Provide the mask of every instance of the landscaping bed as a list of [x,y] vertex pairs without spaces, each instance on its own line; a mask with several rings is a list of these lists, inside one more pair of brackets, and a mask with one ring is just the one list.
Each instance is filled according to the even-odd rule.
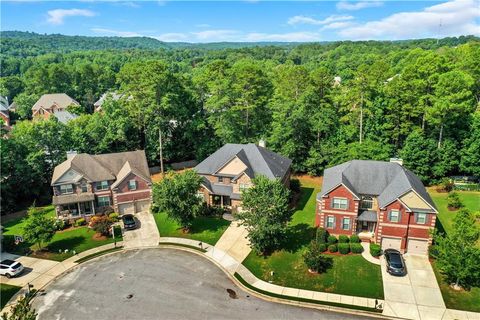
[[310,241],[314,239],[316,228],[314,227],[316,195],[321,186],[314,180],[300,177],[301,185],[301,196],[289,227],[286,243],[284,249],[275,252],[268,256],[259,256],[252,251],[243,263],[255,276],[265,281],[270,281],[275,284],[283,286],[341,294],[358,296],[370,298],[383,299],[383,286],[380,266],[368,262],[359,254],[338,255],[334,254],[325,254],[333,259],[333,267],[321,274],[311,274],[304,262],[303,255]]
[[192,239],[214,245],[231,223],[221,217],[198,217],[194,219],[189,232],[185,232],[177,222],[171,219],[164,213],[155,213],[153,215],[155,220],[161,237],[175,237]]

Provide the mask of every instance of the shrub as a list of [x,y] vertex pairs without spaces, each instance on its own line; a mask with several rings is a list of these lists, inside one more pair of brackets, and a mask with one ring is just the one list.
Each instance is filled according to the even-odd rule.
[[443,178],[441,181],[441,187],[444,191],[449,192],[453,190],[453,182],[448,178]]
[[119,220],[119,214],[114,212],[110,214],[109,213],[109,218],[114,222],[118,222]]
[[328,235],[329,237],[328,232],[326,229],[318,227],[316,233],[316,239],[317,243],[321,244],[325,244],[327,241]]
[[316,241],[312,241],[303,256],[305,263],[310,270],[320,273],[324,272],[333,265],[333,260],[331,257],[327,257],[323,255],[320,246]]
[[328,244],[336,244],[337,242],[337,238],[335,236],[331,235],[329,235],[328,238]]
[[340,235],[338,238],[338,242],[341,243],[348,243],[349,241],[349,237],[345,235]]
[[334,253],[338,251],[337,246],[336,244],[332,244],[328,246],[328,250],[330,253]]
[[430,258],[436,258],[438,255],[438,249],[436,245],[432,245],[428,247],[428,253]]
[[357,235],[353,235],[351,236],[350,237],[350,243],[359,243],[361,242],[359,236]]
[[448,205],[449,208],[454,209],[458,209],[463,207],[464,206],[462,202],[459,197],[458,193],[454,192],[450,192],[447,197]]
[[75,221],[75,226],[77,227],[85,225],[86,222],[84,218],[80,218]]
[[370,246],[370,254],[374,257],[376,257],[380,256],[381,252],[381,246],[377,244],[371,243]]
[[348,254],[350,251],[350,245],[347,243],[339,243],[338,246],[338,251],[342,254]]
[[110,229],[113,223],[113,222],[108,216],[104,215],[100,216],[94,216],[90,221],[90,227],[98,233],[107,236],[110,234]]
[[327,245],[324,243],[320,243],[319,245],[318,243],[319,249],[321,252],[325,252],[327,249]]
[[358,254],[363,252],[363,248],[361,244],[359,243],[350,243],[350,249],[352,253],[354,253]]
[[66,225],[64,220],[59,219],[55,221],[55,226],[57,231],[63,230],[65,228],[65,224]]
[[293,192],[298,193],[301,191],[301,185],[299,180],[297,179],[291,179],[290,182],[290,188]]

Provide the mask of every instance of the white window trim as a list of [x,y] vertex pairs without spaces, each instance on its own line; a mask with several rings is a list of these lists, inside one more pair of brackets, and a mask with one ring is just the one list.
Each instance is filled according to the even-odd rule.
[[[136,180],[132,179],[133,180],[129,180],[128,183],[128,190],[132,191],[137,190],[137,184]],[[131,188],[132,185],[131,184],[133,181],[133,186],[135,187]]]
[[[100,181],[96,183],[96,185],[95,189],[98,191],[104,191],[109,189],[108,180],[103,180],[105,181]],[[106,188],[103,187],[103,183],[106,182]],[[101,189],[98,189],[99,186],[101,186]]]
[[[344,217],[342,220],[342,230],[350,230],[351,228],[351,219],[347,217]],[[345,220],[348,220],[348,228],[346,228],[344,227],[345,223]]]
[[[349,204],[349,202],[347,198],[339,197],[333,197],[331,203],[331,209],[342,210],[348,210]],[[337,208],[334,206],[335,202],[336,199],[341,200],[345,200],[346,202],[346,207],[344,208]]]
[[[74,192],[73,193],[74,189],[73,184],[63,184],[65,185],[60,185],[60,193],[63,195],[69,194],[73,194]],[[62,187],[67,187],[65,186],[70,186],[71,190],[72,191],[66,192],[65,193],[63,189],[62,191]]]
[[[427,222],[427,214],[425,213],[416,213],[415,222],[418,224],[426,224]],[[424,218],[423,222],[419,222],[419,217],[421,214],[423,218],[424,216]]]
[[[111,201],[110,196],[99,196],[97,199],[97,205],[100,207],[110,206],[111,205]],[[100,199],[106,199],[104,198],[108,198],[108,204],[104,205],[106,204],[100,205]]]
[[[327,216],[326,219],[326,223],[325,225],[326,229],[335,229],[335,220],[336,220],[334,216]],[[331,227],[327,226],[329,225],[329,219],[331,218],[333,219],[332,224],[332,226]]]
[[[397,223],[400,222],[401,218],[401,214],[400,210],[393,209],[391,210],[390,211],[388,215],[388,220],[393,223]],[[397,220],[395,221],[392,220],[392,212],[396,212],[398,213],[397,218]]]

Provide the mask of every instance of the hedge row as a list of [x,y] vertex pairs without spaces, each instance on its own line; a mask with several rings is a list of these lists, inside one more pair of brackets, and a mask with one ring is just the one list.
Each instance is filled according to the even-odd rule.
[[339,252],[342,254],[347,254],[350,252],[357,254],[361,253],[363,252],[363,248],[361,244],[359,243],[341,243],[337,244],[330,244],[327,248],[327,244],[319,244],[319,251],[324,252],[328,250],[331,253]]

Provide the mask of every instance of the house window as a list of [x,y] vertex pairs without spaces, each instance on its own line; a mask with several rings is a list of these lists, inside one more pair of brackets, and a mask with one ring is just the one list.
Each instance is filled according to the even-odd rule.
[[427,214],[425,213],[417,213],[416,216],[416,223],[419,224],[425,224],[427,219],[426,220]]
[[239,189],[241,192],[249,188],[249,184],[244,183],[240,183],[239,185]]
[[73,185],[71,184],[68,184],[64,185],[60,185],[60,193],[63,194],[69,194],[73,193]]
[[87,185],[86,184],[82,184],[81,187],[81,191],[84,193],[88,191]]
[[218,182],[221,183],[223,183],[223,177],[219,176],[218,178]]
[[108,185],[108,181],[100,181],[102,182],[97,182],[96,186],[96,190],[108,190],[109,186]]
[[110,197],[108,196],[102,196],[97,198],[97,204],[99,207],[110,206]]
[[361,204],[361,209],[372,209],[373,207],[373,199],[372,197],[364,196],[366,197],[362,197]]
[[342,225],[342,229],[345,230],[350,230],[350,218],[343,218]]
[[135,180],[129,180],[128,185],[128,189],[131,190],[135,190],[137,189],[137,185]]
[[341,209],[346,210],[348,206],[348,200],[344,198],[333,198],[332,204],[332,208],[337,209]]
[[399,222],[400,212],[399,210],[391,210],[389,214],[389,221],[392,222]]
[[327,219],[326,224],[326,228],[331,229],[335,228],[334,227],[335,221],[335,217],[331,216],[328,216]]

